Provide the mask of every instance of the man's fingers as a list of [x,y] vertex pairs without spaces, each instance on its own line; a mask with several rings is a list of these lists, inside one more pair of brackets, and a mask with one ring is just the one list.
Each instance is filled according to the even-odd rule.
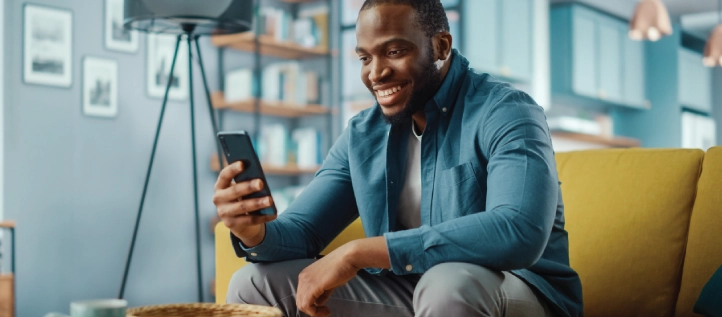
[[221,218],[228,217],[233,217],[244,216],[251,212],[257,211],[272,206],[273,202],[271,196],[263,197],[262,198],[248,199],[225,204],[218,206],[218,213]]
[[319,306],[324,306],[332,294],[334,290],[335,289],[333,289],[325,291],[321,296],[320,296],[316,299],[315,304],[316,306],[321,307]]
[[255,179],[253,180],[234,184],[224,189],[216,190],[213,199],[213,203],[217,206],[226,202],[235,201],[244,196],[260,191],[264,186],[262,179]]
[[331,315],[331,310],[326,306],[317,306],[316,308],[315,306],[316,312],[317,313],[314,315],[312,316],[317,317],[327,317]]
[[243,171],[243,165],[241,161],[238,161],[223,168],[220,173],[214,188],[216,191],[222,189],[228,188],[231,184],[234,177]]

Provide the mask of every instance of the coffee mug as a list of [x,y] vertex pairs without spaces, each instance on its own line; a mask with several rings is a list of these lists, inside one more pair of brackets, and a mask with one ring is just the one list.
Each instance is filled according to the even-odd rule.
[[102,299],[100,300],[92,300],[71,302],[70,307],[70,316],[62,314],[54,313],[46,314],[45,317],[126,317],[127,300],[111,299]]

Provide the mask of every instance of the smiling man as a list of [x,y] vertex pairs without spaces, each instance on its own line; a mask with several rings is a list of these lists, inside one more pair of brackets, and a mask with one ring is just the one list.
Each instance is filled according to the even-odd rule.
[[[243,200],[238,199],[261,188],[262,182],[231,183],[232,178],[243,170],[240,164],[231,164],[220,173],[214,198],[219,214],[230,230],[236,254],[253,262],[235,273],[229,288],[227,302],[278,306],[288,316],[307,314],[313,316],[531,316],[583,316],[581,286],[577,273],[570,268],[562,202],[551,142],[543,111],[528,95],[488,75],[472,72],[466,59],[453,48],[446,15],[439,0],[365,0],[357,21],[357,51],[362,67],[361,80],[377,100],[377,105],[356,115],[331,150],[316,178],[280,217],[247,215],[270,204],[270,198]],[[350,223],[360,216],[367,238],[352,241],[318,260],[313,259]]]

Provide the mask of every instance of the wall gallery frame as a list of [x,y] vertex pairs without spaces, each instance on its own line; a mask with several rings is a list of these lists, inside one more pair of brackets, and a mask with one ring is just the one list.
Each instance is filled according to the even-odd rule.
[[137,52],[138,46],[138,31],[133,30],[129,30],[123,27],[124,13],[124,0],[105,0],[105,47],[110,50],[122,52],[133,53]]
[[86,56],[83,60],[83,82],[82,86],[83,114],[90,116],[109,117],[116,117],[118,110],[118,64],[115,60]]
[[30,4],[25,4],[24,9],[23,77],[25,83],[64,87],[70,87],[72,83],[72,29],[73,18],[71,11]]
[[171,65],[173,58],[177,36],[170,34],[160,34],[150,33],[146,35],[148,40],[147,47],[147,88],[149,96],[159,98],[163,98],[168,81],[170,77],[171,85],[168,98],[174,100],[186,100],[188,97],[189,82],[188,67],[188,47],[185,41],[181,40],[173,76],[169,75]]

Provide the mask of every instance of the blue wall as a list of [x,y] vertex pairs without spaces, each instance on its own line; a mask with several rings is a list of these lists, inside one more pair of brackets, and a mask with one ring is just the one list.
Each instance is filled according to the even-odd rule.
[[[139,51],[131,54],[108,51],[103,46],[103,0],[32,0],[34,4],[70,9],[73,13],[73,84],[69,89],[23,84],[22,79],[22,12],[24,0],[6,0],[5,5],[5,149],[5,219],[17,220],[17,312],[20,317],[41,316],[50,311],[68,312],[69,301],[93,298],[111,298],[117,296],[134,223],[160,108],[161,100],[148,97],[145,89],[146,40],[141,34]],[[171,102],[167,109],[126,293],[131,306],[197,300],[189,109],[186,102]],[[203,257],[204,299],[210,301],[209,285],[214,273],[213,238],[208,223],[215,210],[211,198],[216,175],[208,169],[208,156],[213,150],[211,127],[198,73],[195,68],[197,140]],[[116,118],[104,119],[83,116],[81,112],[81,66],[83,56],[95,56],[116,59],[119,64],[119,111]],[[217,87],[216,52],[205,38],[202,47],[211,87]],[[250,122],[248,116],[234,121],[238,125]]]

